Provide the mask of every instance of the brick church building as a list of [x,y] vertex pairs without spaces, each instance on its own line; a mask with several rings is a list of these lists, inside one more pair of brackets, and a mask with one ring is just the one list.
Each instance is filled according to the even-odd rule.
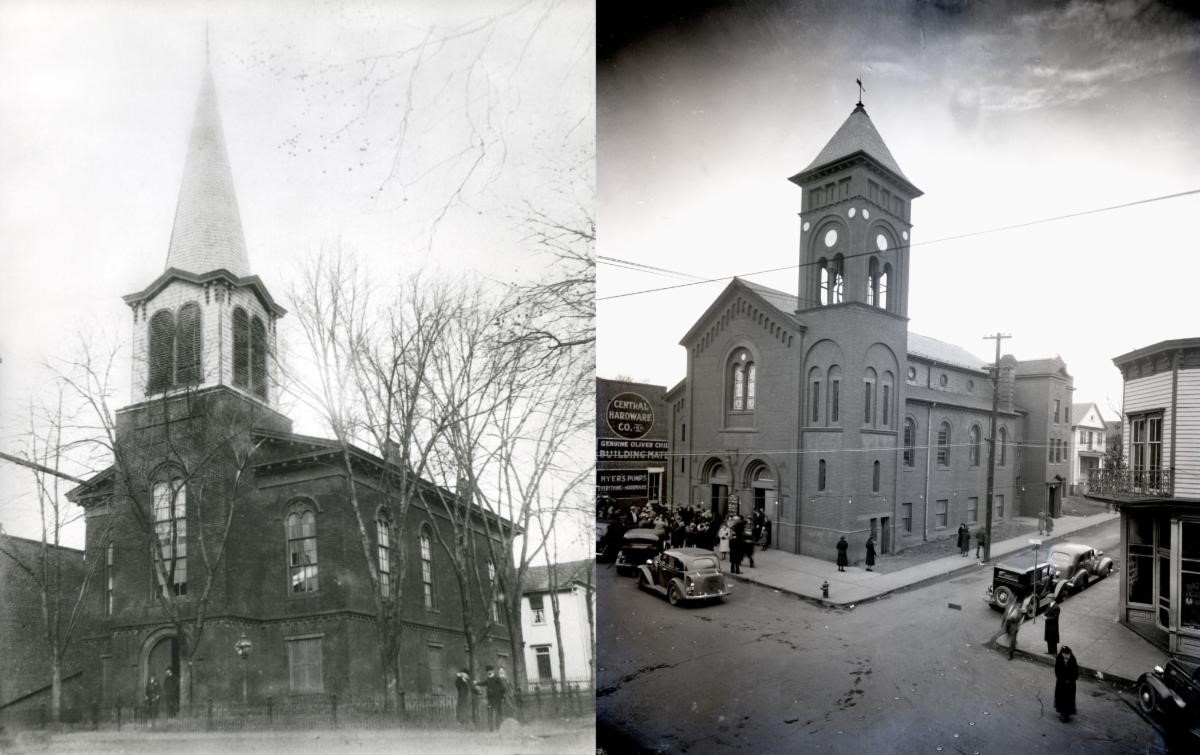
[[[353,446],[345,463],[339,443],[293,433],[291,420],[279,412],[275,355],[277,324],[286,313],[250,266],[210,71],[205,70],[164,271],[143,290],[124,297],[132,312],[134,361],[131,404],[116,411],[113,465],[69,494],[85,510],[87,558],[100,557],[78,636],[89,664],[83,671],[100,706],[139,704],[151,673],[162,682],[168,668],[181,682],[183,700],[227,702],[334,693],[341,699],[383,695],[385,688],[376,618],[382,605],[404,625],[398,654],[401,686],[407,694],[452,692],[454,673],[467,663],[459,589],[435,530],[448,533],[446,493],[425,482],[399,522],[388,487],[398,465]],[[471,600],[473,618],[491,625],[476,650],[476,662],[513,666],[502,610]],[[508,559],[480,567],[477,583],[495,584],[495,568],[509,569]],[[350,505],[347,465],[352,468],[359,510]],[[408,568],[399,571],[398,538],[405,538]],[[493,518],[488,523],[492,534],[509,523]],[[401,600],[394,599],[401,573],[404,580]],[[483,526],[473,536],[488,538]]]
[[[664,396],[672,414],[669,497],[673,504],[710,507],[718,512],[763,510],[772,521],[778,548],[832,559],[838,538],[845,535],[858,559],[870,533],[884,554],[927,540],[953,537],[962,522],[973,531],[984,524],[992,389],[989,365],[962,348],[907,330],[912,202],[923,194],[898,166],[861,102],[810,164],[790,178],[801,190],[798,296],[735,278],[680,340],[687,351],[687,376]],[[1059,510],[1069,467],[1071,378],[1062,359],[1019,361],[1007,355],[1001,362],[994,519]]]

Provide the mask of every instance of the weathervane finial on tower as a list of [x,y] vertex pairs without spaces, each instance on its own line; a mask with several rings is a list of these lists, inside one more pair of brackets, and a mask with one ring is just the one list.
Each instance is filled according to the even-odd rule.
[[862,83],[861,78],[856,78],[856,82],[858,86],[859,90],[859,97],[857,105],[859,107],[863,107],[862,96],[865,91]]

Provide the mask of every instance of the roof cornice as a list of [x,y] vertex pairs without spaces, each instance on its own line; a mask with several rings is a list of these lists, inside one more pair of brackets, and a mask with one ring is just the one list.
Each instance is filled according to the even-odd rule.
[[125,303],[133,307],[155,296],[172,281],[178,279],[198,285],[206,285],[222,280],[237,288],[249,288],[256,294],[266,310],[275,317],[282,317],[288,312],[272,298],[261,279],[256,275],[240,277],[225,269],[220,269],[198,274],[175,268],[168,268],[158,278],[142,291],[123,296]]

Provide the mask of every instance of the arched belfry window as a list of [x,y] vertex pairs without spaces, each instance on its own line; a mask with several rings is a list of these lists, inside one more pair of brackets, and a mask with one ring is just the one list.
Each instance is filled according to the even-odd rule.
[[877,286],[878,294],[879,307],[886,310],[889,309],[889,281],[891,277],[892,266],[889,264],[884,265],[879,277]]
[[241,307],[236,307],[233,314],[233,384],[237,387],[250,391],[261,398],[267,398],[267,353],[268,349],[265,324],[257,315],[251,316]]
[[757,367],[751,355],[744,349],[740,349],[733,354],[730,364],[730,393],[729,406],[731,411],[738,412],[747,412],[756,410],[757,374]]
[[202,380],[201,367],[202,336],[200,308],[195,302],[188,302],[181,307],[177,315],[166,309],[157,311],[151,318],[149,324],[148,376],[145,393],[151,394],[175,387],[198,383]]
[[318,566],[316,520],[316,509],[311,502],[298,502],[291,506],[285,518],[285,533],[287,541],[290,588],[291,593],[303,593],[316,592],[318,588]]
[[845,268],[843,255],[840,253],[834,256],[831,266],[831,286],[829,303],[834,304],[840,303],[844,301],[844,274]]
[[830,289],[831,277],[830,264],[827,258],[821,257],[818,262],[819,274],[819,304],[823,306],[830,304]]
[[146,393],[153,393],[169,389],[173,383],[175,326],[173,313],[168,310],[160,310],[151,317],[149,324],[149,372]]
[[879,262],[877,258],[873,256],[869,259],[868,268],[868,282],[867,301],[868,305],[877,307],[880,306],[878,286],[879,282]]

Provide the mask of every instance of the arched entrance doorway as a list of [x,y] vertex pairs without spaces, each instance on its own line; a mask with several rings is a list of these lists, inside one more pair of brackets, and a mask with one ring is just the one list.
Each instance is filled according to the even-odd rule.
[[776,482],[774,474],[765,462],[757,460],[747,468],[746,487],[751,491],[751,512],[762,511],[768,516],[774,516],[775,512],[768,509],[768,504],[773,503],[776,498]]
[[719,520],[723,520],[728,512],[731,477],[727,468],[720,460],[710,459],[706,465],[704,478],[708,486],[708,493],[712,514]]
[[152,632],[143,644],[139,666],[140,678],[139,694],[144,690],[151,674],[155,676],[161,687],[167,668],[171,669],[173,675],[178,678],[180,673],[179,651],[174,629],[169,626]]

